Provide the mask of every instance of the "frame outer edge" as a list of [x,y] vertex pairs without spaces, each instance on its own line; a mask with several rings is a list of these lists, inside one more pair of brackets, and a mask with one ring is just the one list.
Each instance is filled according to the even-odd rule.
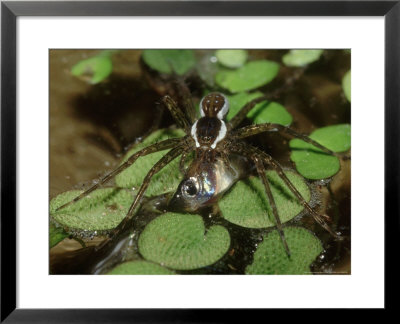
[[394,255],[398,255],[398,247],[396,238],[400,236],[399,232],[400,198],[400,192],[399,188],[400,178],[399,165],[400,167],[400,145],[399,141],[400,137],[399,125],[400,121],[400,2],[398,2],[385,17],[385,176],[384,180],[385,184],[385,205],[384,203],[385,214],[385,308],[394,308],[398,306],[393,297],[397,295],[394,283],[399,281],[393,268],[392,260]]
[[308,1],[294,0],[256,1],[252,0],[230,1],[204,1],[200,0],[190,1],[173,1],[6,1],[7,6],[18,16],[103,16],[199,16],[384,16],[398,0],[364,0],[352,1],[340,0]]
[[1,285],[2,289],[0,298],[1,302],[1,320],[4,320],[16,307],[16,15],[2,2],[1,7],[1,91],[1,191],[1,269]]
[[[27,2],[1,2],[1,9],[1,89],[2,93],[1,102],[1,215],[11,214],[16,216],[16,16],[23,15],[29,16],[50,15],[58,16],[73,15],[71,10],[63,13],[63,5],[52,2],[47,3],[51,10],[46,9],[46,2]],[[369,14],[354,14],[354,8],[349,15],[365,15],[376,16],[385,15],[385,166],[385,247],[395,254],[397,246],[390,246],[388,240],[389,234],[398,235],[399,227],[398,217],[400,206],[398,185],[399,181],[399,158],[400,154],[399,135],[399,119],[400,67],[399,63],[400,51],[400,1],[387,1],[379,8],[385,12],[375,12],[369,7]],[[18,322],[29,322],[40,320],[48,322],[49,317],[60,323],[65,322],[61,316],[72,312],[76,315],[68,319],[75,323],[85,323],[85,319],[95,319],[96,315],[103,315],[102,319],[112,316],[113,320],[122,319],[129,313],[129,322],[135,317],[132,310],[51,310],[44,310],[16,309],[16,218],[2,216],[1,221],[1,289],[0,301],[1,305],[1,322],[13,323]],[[147,313],[136,309],[136,318],[148,320],[157,318],[165,322],[165,315],[169,310],[153,310]],[[387,264],[388,256],[395,255],[391,253],[385,253],[385,281],[390,282],[394,277],[394,273],[390,274]],[[389,226],[389,211],[394,214],[392,218],[393,226]],[[85,2],[89,6],[97,5],[95,2]],[[80,15],[100,15],[86,12]],[[109,10],[109,14],[113,13],[112,4]],[[7,267],[3,266],[7,255]],[[387,297],[384,306],[389,306]],[[177,320],[178,314],[174,314],[173,319]],[[191,320],[193,313],[186,318]],[[185,13],[177,13],[173,16],[181,15]],[[155,2],[153,8],[157,11]],[[395,286],[389,285],[393,290]],[[236,311],[230,309],[229,313]],[[298,11],[294,16],[299,15]]]

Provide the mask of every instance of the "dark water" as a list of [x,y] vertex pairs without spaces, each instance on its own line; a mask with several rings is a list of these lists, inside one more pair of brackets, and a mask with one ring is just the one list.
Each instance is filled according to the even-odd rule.
[[[162,95],[173,92],[168,82],[149,72],[140,64],[140,51],[121,51],[113,56],[113,74],[106,82],[91,86],[71,76],[68,71],[77,61],[98,53],[91,50],[52,50],[50,56],[50,199],[63,191],[90,185],[92,181],[115,167],[128,146],[144,137],[152,127],[166,127],[174,123],[168,113],[163,113],[156,103]],[[305,70],[282,67],[278,78],[260,90],[267,93],[279,89],[284,89],[275,100],[283,104],[293,117],[292,128],[303,133],[310,133],[316,128],[334,124],[350,123],[350,105],[342,94],[341,79],[350,66],[350,55],[340,50],[325,51],[323,58]],[[316,273],[350,273],[350,161],[341,161],[341,171],[327,183],[318,182],[310,183],[316,196],[320,211],[333,217],[332,225],[346,237],[344,241],[336,242],[307,215],[297,217],[292,223],[300,224],[314,232],[323,242],[325,251],[311,268]],[[137,249],[137,240],[140,229],[160,214],[148,211],[155,206],[163,210],[165,202],[164,196],[147,202],[147,206],[139,216],[137,231],[124,233],[117,239],[98,251],[94,247],[100,239],[89,240],[84,250],[74,241],[66,240],[50,251],[51,273],[102,273],[117,263],[126,260],[141,259]],[[252,254],[265,231],[243,228],[230,223],[217,216],[209,218],[209,210],[204,210],[203,215],[206,225],[223,224],[229,231],[232,240],[231,247],[225,257],[213,265],[199,270],[183,271],[178,273],[227,273],[236,274],[243,273],[246,265],[252,263]],[[252,142],[266,150],[285,167],[293,167],[289,157],[288,140],[275,133],[267,136],[253,138]],[[251,50],[250,59],[268,59],[279,61],[286,50]],[[199,78],[193,77],[188,80],[195,101],[200,98],[204,87]],[[198,57],[205,57],[211,53],[203,50],[197,53]]]

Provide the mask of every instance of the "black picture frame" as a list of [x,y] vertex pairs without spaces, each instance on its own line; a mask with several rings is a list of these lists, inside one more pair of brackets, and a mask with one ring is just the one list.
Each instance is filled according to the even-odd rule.
[[385,309],[391,309],[396,300],[390,298],[398,280],[394,269],[390,265],[393,255],[398,255],[397,243],[389,243],[399,235],[399,161],[400,149],[399,144],[400,64],[400,0],[395,1],[131,1],[115,2],[37,1],[5,1],[1,3],[1,192],[1,321],[8,323],[79,323],[98,322],[105,323],[150,322],[215,322],[226,321],[230,318],[234,321],[237,310],[213,310],[213,317],[200,310],[158,310],[112,309],[95,310],[85,309],[16,309],[16,301],[16,161],[16,43],[17,39],[16,20],[18,16],[382,16],[385,20],[385,179]]

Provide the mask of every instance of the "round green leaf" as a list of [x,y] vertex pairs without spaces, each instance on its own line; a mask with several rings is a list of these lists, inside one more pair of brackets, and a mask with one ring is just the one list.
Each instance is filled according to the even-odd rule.
[[248,63],[236,70],[221,70],[216,75],[216,83],[220,86],[228,90],[233,93],[255,89],[260,87],[268,83],[274,79],[278,73],[279,69],[279,65],[278,63],[266,60],[260,60],[258,61],[253,61]]
[[[348,124],[336,124],[338,125],[327,126],[316,130],[311,133],[310,138],[316,141],[322,145],[335,152],[344,152],[350,149],[351,145],[351,126]],[[306,143],[306,144],[314,149],[312,145]],[[320,151],[319,149],[316,150]]]
[[215,53],[219,63],[229,68],[236,68],[240,67],[246,62],[248,55],[247,51],[245,50],[217,50]]
[[58,211],[55,210],[60,206],[72,200],[79,195],[83,191],[77,190],[67,191],[55,197],[50,203],[50,215],[60,224],[71,229],[94,231],[103,230],[109,230],[115,228],[127,214],[129,208],[133,201],[133,197],[132,192],[124,189],[105,188],[96,190],[86,197],[77,202],[66,207]]
[[[340,168],[340,163],[338,158],[327,154],[310,144],[298,139],[294,139],[290,141],[290,146],[292,150],[291,156],[291,160],[295,162],[297,171],[306,178],[314,180],[327,178],[332,176],[338,172]],[[329,126],[315,130],[309,137],[322,145],[335,152],[343,152],[349,150],[351,143],[351,126],[348,124],[340,124],[338,125]]]
[[342,85],[345,96],[350,103],[351,101],[351,70],[349,70],[344,76],[342,80]]
[[311,274],[310,267],[312,263],[323,250],[320,240],[307,230],[299,227],[285,227],[284,234],[288,244],[291,254],[289,258],[287,254],[277,230],[274,230],[267,235],[259,246],[254,254],[253,263],[246,268],[245,273],[250,274]]
[[214,263],[220,259],[227,251],[230,245],[230,237],[228,231],[223,227],[218,225],[212,226],[206,231],[202,217],[198,215],[171,213],[166,213],[149,223],[139,237],[139,250],[145,259],[155,262],[173,269],[182,270],[187,270],[200,268]]
[[[265,101],[256,105],[247,115],[254,123],[273,123],[280,124],[285,126],[290,125],[292,121],[292,117],[288,111],[284,107],[278,103],[269,101]],[[227,96],[230,106],[227,116],[227,120],[232,119],[239,111],[243,107],[249,102],[254,99],[263,96],[262,92],[258,92],[250,93],[243,92]]]
[[161,49],[157,50],[153,49],[149,49],[143,51],[142,57],[145,63],[153,69],[159,72],[168,74],[175,73],[179,75],[183,75],[195,66],[196,62],[194,54],[192,50],[176,49]]
[[65,232],[63,228],[58,226],[50,225],[49,232],[49,242],[50,248],[54,247],[55,246],[69,236],[69,234]]
[[105,55],[99,54],[100,55],[87,59],[83,60],[79,62],[71,68],[71,74],[84,80],[92,84],[97,84],[105,79],[111,74],[112,70],[112,63],[111,59],[109,55]]
[[264,123],[273,123],[280,124],[286,126],[290,125],[292,121],[292,117],[282,105],[278,103],[274,102],[269,102],[267,101],[258,105],[257,105],[249,112],[247,116],[251,119],[257,124]]
[[[298,172],[306,178],[313,180],[323,179],[328,178],[332,176],[338,172],[340,168],[340,163],[337,157],[327,155],[324,153],[317,153],[307,150],[302,149],[299,151],[292,151],[291,156],[291,160],[296,164],[296,168]],[[293,143],[291,142],[292,149],[297,149],[298,144],[300,146],[299,140],[295,139]]]
[[302,67],[307,65],[318,60],[322,54],[324,50],[317,50],[298,49],[296,50],[291,50],[286,54],[283,56],[282,60],[285,65],[291,67]]
[[161,266],[160,265],[145,261],[131,261],[120,264],[107,273],[109,275],[170,275],[175,274],[174,272]]
[[[258,177],[251,177],[244,181],[240,181],[219,201],[219,206],[224,218],[230,222],[248,228],[263,228],[275,226],[275,219],[262,182]],[[280,220],[284,223],[290,220],[300,213],[303,209],[302,205],[275,171],[267,171],[266,173],[277,208]],[[311,200],[311,194],[309,189],[302,177],[293,171],[284,171],[288,178],[301,194],[306,201]]]
[[[153,165],[166,154],[170,150],[166,150],[154,153],[140,158],[131,166],[115,177],[115,182],[119,187],[128,188],[139,187],[142,183],[146,175]],[[182,176],[179,170],[179,158],[177,158],[163,168],[161,171],[154,175],[146,192],[146,196],[153,196],[168,192],[176,189],[181,181]],[[134,153],[154,143],[171,138],[181,137],[185,135],[184,131],[179,129],[164,129],[156,131],[150,135],[141,143],[137,145],[126,154],[121,164],[127,160]]]

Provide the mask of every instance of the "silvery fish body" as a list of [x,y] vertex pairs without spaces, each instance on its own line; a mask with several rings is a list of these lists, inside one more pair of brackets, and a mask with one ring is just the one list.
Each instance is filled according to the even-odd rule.
[[236,155],[229,155],[229,162],[217,157],[212,159],[195,159],[186,172],[185,176],[171,200],[168,207],[172,210],[181,211],[194,212],[204,207],[212,205],[216,203],[223,193],[227,191],[234,183],[248,173],[249,168],[249,164],[246,158]]

